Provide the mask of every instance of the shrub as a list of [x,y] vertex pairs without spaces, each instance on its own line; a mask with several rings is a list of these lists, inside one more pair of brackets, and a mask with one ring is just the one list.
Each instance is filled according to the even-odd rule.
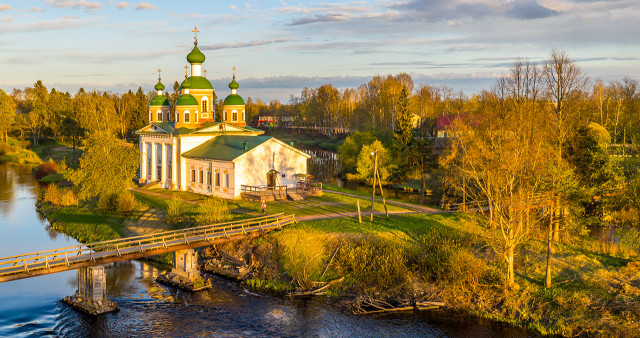
[[12,149],[11,145],[10,145],[7,143],[2,142],[1,144],[0,142],[0,156],[9,154],[13,152]]
[[173,196],[172,200],[168,202],[167,207],[167,213],[165,219],[166,223],[171,227],[176,228],[179,226],[182,221],[182,212],[183,214],[182,202],[175,196]]
[[121,214],[130,214],[134,210],[135,206],[135,198],[131,192],[126,191],[119,194],[116,199],[116,211]]
[[324,244],[324,240],[317,232],[308,230],[286,230],[278,239],[277,245],[282,249],[280,251],[282,264],[286,272],[298,286],[301,290],[307,290],[311,289],[313,281],[319,279],[328,258],[327,251]]
[[44,201],[52,203],[54,205],[60,205],[61,197],[62,193],[61,191],[56,184],[50,184],[45,188],[44,195]]
[[348,274],[360,291],[368,295],[374,295],[378,293],[383,293],[391,296],[399,294],[404,294],[407,290],[410,272],[407,266],[407,258],[403,246],[391,240],[372,236],[363,236],[347,242],[340,248],[339,253],[336,257],[339,266],[343,273]]
[[78,201],[78,199],[76,195],[73,190],[73,189],[69,188],[60,189],[62,190],[62,192],[60,196],[60,204],[64,206],[77,205]]
[[211,224],[228,220],[231,218],[228,206],[226,201],[220,198],[212,197],[213,198],[208,198],[199,206],[198,210],[198,214],[196,217],[196,222],[201,225]]
[[59,172],[58,171],[58,167],[56,163],[52,159],[48,159],[50,160],[46,162],[41,164],[37,169],[36,174],[36,179],[40,179],[45,176]]

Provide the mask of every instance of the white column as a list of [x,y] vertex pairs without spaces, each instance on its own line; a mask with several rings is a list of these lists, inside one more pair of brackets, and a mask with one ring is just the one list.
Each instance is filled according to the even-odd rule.
[[167,147],[165,143],[161,143],[161,157],[162,155],[161,162],[161,183],[163,188],[164,188],[167,181]]
[[178,161],[177,156],[177,145],[176,138],[173,138],[172,143],[172,184],[171,189],[175,189],[179,187],[178,182],[179,182],[177,174]]
[[186,168],[186,159],[182,157],[180,159],[180,190],[185,191],[186,191],[187,185],[187,173],[191,174],[190,173],[190,168]]
[[140,144],[140,172],[139,179],[140,177],[140,182],[146,182],[147,167],[146,169],[147,162],[147,151],[146,153],[147,146],[146,148],[147,143],[141,141]]
[[150,143],[151,145],[151,182],[156,182],[157,178],[157,151],[156,144],[154,143]]

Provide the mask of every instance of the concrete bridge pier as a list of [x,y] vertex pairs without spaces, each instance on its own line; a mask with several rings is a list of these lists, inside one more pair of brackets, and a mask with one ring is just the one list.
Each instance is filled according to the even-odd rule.
[[117,310],[117,305],[108,299],[106,293],[106,278],[105,269],[103,265],[88,267],[78,269],[78,289],[75,295],[71,297],[65,297],[62,301],[80,310],[93,315],[98,315]]
[[188,249],[184,250],[179,250],[174,252],[174,265],[170,273],[160,275],[157,279],[160,282],[176,286],[187,291],[197,291],[211,287],[210,281],[202,279],[198,267],[198,256],[196,251],[192,249]]

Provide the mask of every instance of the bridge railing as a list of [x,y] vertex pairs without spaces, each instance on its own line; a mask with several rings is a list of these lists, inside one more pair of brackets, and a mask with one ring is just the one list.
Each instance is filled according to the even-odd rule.
[[201,242],[223,237],[228,237],[266,230],[295,222],[294,215],[286,215],[280,213],[272,215],[242,220],[158,233],[98,242],[11,256],[0,258],[0,276],[18,273],[28,273],[35,269],[50,269],[55,266],[68,265],[89,261],[93,261],[97,258],[104,258],[142,252],[146,250],[162,248],[166,249],[173,246],[189,244],[194,241]]

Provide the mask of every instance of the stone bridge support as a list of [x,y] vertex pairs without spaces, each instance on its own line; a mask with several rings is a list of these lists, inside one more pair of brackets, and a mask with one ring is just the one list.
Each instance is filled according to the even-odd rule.
[[178,250],[174,252],[174,266],[171,272],[161,275],[157,279],[158,281],[175,286],[188,291],[197,291],[211,287],[211,284],[209,280],[203,280],[198,269],[198,256],[194,249]]
[[107,298],[106,289],[106,278],[104,265],[82,268],[78,268],[78,289],[76,293],[73,297],[66,297],[63,301],[78,309],[93,315],[97,315],[117,310],[117,306]]

